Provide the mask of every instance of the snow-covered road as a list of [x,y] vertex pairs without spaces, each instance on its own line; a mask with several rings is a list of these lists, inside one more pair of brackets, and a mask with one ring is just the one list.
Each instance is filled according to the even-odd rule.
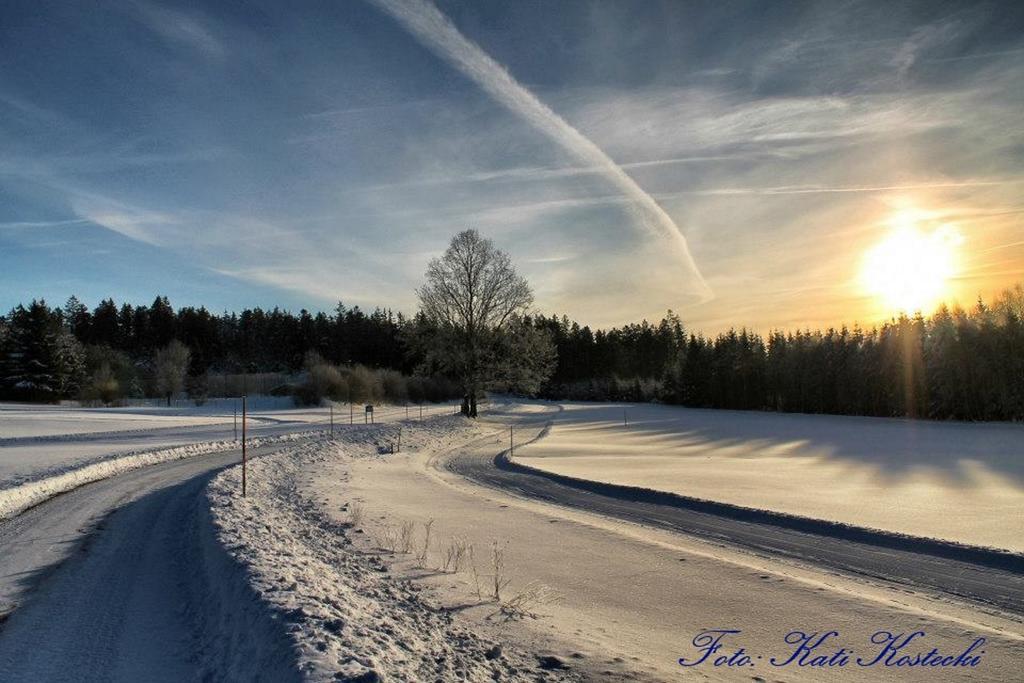
[[[0,681],[70,680],[83,681],[189,680],[215,672],[217,654],[196,646],[207,611],[193,609],[208,589],[196,561],[201,555],[199,526],[205,503],[203,489],[213,474],[239,460],[238,450],[147,467],[90,484],[50,500],[0,525],[0,611],[10,614],[0,627]],[[268,453],[283,446],[268,446],[256,452]]]

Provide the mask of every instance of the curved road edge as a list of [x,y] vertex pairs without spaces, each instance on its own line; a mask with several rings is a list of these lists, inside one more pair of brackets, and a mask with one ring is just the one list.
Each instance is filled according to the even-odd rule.
[[[0,604],[0,665],[0,680],[55,680],[75,671],[78,680],[115,680],[250,679],[267,676],[276,681],[297,679],[286,632],[250,586],[244,569],[220,542],[211,513],[206,484],[219,472],[239,463],[240,449],[229,451],[144,467],[86,485],[50,499],[0,525]],[[254,458],[288,447],[290,443],[252,449]]]
[[[105,455],[67,466],[42,471],[30,477],[0,488],[0,522],[7,521],[46,501],[85,485],[153,465],[211,454],[237,451],[240,447],[237,440],[220,440],[216,441],[204,441]],[[297,440],[309,436],[311,432],[295,432],[283,434],[249,438],[248,447],[252,449],[267,445]]]
[[[545,471],[516,462],[507,449],[478,451],[461,450],[435,464],[482,485],[518,495],[729,544],[756,551],[781,556],[853,574],[921,588],[1024,616],[1024,556],[1000,550],[968,546],[939,540],[906,536],[838,523],[743,507],[647,489],[576,478]],[[520,444],[519,448],[545,437],[552,427],[549,419],[536,436]]]
[[602,482],[559,474],[513,461],[506,449],[495,457],[494,464],[500,469],[546,478],[556,483],[627,501],[644,502],[690,510],[745,522],[769,525],[815,535],[938,557],[1024,575],[1024,555],[1005,550],[975,546],[937,539],[907,535],[837,522],[806,517],[764,509],[757,509],[646,488]]

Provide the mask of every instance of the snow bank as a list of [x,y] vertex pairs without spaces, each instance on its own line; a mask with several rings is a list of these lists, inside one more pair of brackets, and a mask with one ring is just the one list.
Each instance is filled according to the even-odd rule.
[[[338,440],[323,439],[262,458],[253,464],[249,472],[250,495],[244,499],[238,496],[240,468],[225,470],[207,488],[213,523],[221,543],[244,571],[253,589],[265,602],[271,616],[290,637],[297,667],[307,681],[341,680],[362,681],[399,680],[533,681],[572,678],[571,672],[541,671],[536,658],[502,649],[454,621],[450,612],[429,605],[416,585],[392,578],[378,556],[356,551],[346,536],[351,530],[327,517],[317,504],[298,494],[298,483],[350,448],[380,451],[398,436],[396,425],[346,430]],[[424,423],[421,429],[443,433],[451,431],[451,418]]]
[[214,522],[212,510],[203,496],[197,499],[199,522],[197,528],[199,547],[201,593],[193,603],[203,613],[193,621],[202,625],[199,659],[204,669],[202,680],[272,681],[284,683],[301,680],[293,645],[280,619],[266,608],[266,604],[252,586],[250,574],[220,542],[220,525]]
[[[54,496],[86,484],[146,466],[240,447],[237,441],[227,440],[191,444],[169,448],[114,455],[90,463],[49,470],[34,474],[30,477],[12,479],[0,485],[0,522],[11,517]],[[270,437],[249,439],[247,443],[254,447],[270,443],[291,441],[303,437],[303,432]]]

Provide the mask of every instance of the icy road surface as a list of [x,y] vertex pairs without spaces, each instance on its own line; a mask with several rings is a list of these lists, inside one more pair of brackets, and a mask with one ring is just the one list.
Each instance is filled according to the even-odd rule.
[[[39,505],[0,526],[0,613],[10,615],[0,626],[0,681],[74,680],[79,681],[188,681],[218,671],[220,654],[196,646],[209,614],[186,608],[195,605],[207,591],[197,560],[203,550],[198,546],[197,529],[205,485],[217,471],[240,461],[238,450],[147,467],[78,488]],[[268,453],[283,446],[276,445],[252,453]]]

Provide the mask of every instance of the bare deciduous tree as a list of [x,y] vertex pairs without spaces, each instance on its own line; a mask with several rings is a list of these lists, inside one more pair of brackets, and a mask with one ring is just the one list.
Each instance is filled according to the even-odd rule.
[[471,417],[477,416],[477,398],[480,392],[496,384],[511,388],[537,385],[550,374],[554,360],[554,347],[546,335],[521,322],[533,301],[531,288],[525,279],[517,273],[509,256],[474,230],[467,230],[455,235],[443,256],[429,262],[425,284],[417,291],[423,316],[429,327],[429,355],[439,365],[459,378],[464,392],[462,412]]
[[160,394],[166,395],[169,406],[172,395],[183,390],[190,360],[190,352],[187,346],[177,340],[172,340],[167,346],[156,351],[154,358],[155,381],[157,390]]

